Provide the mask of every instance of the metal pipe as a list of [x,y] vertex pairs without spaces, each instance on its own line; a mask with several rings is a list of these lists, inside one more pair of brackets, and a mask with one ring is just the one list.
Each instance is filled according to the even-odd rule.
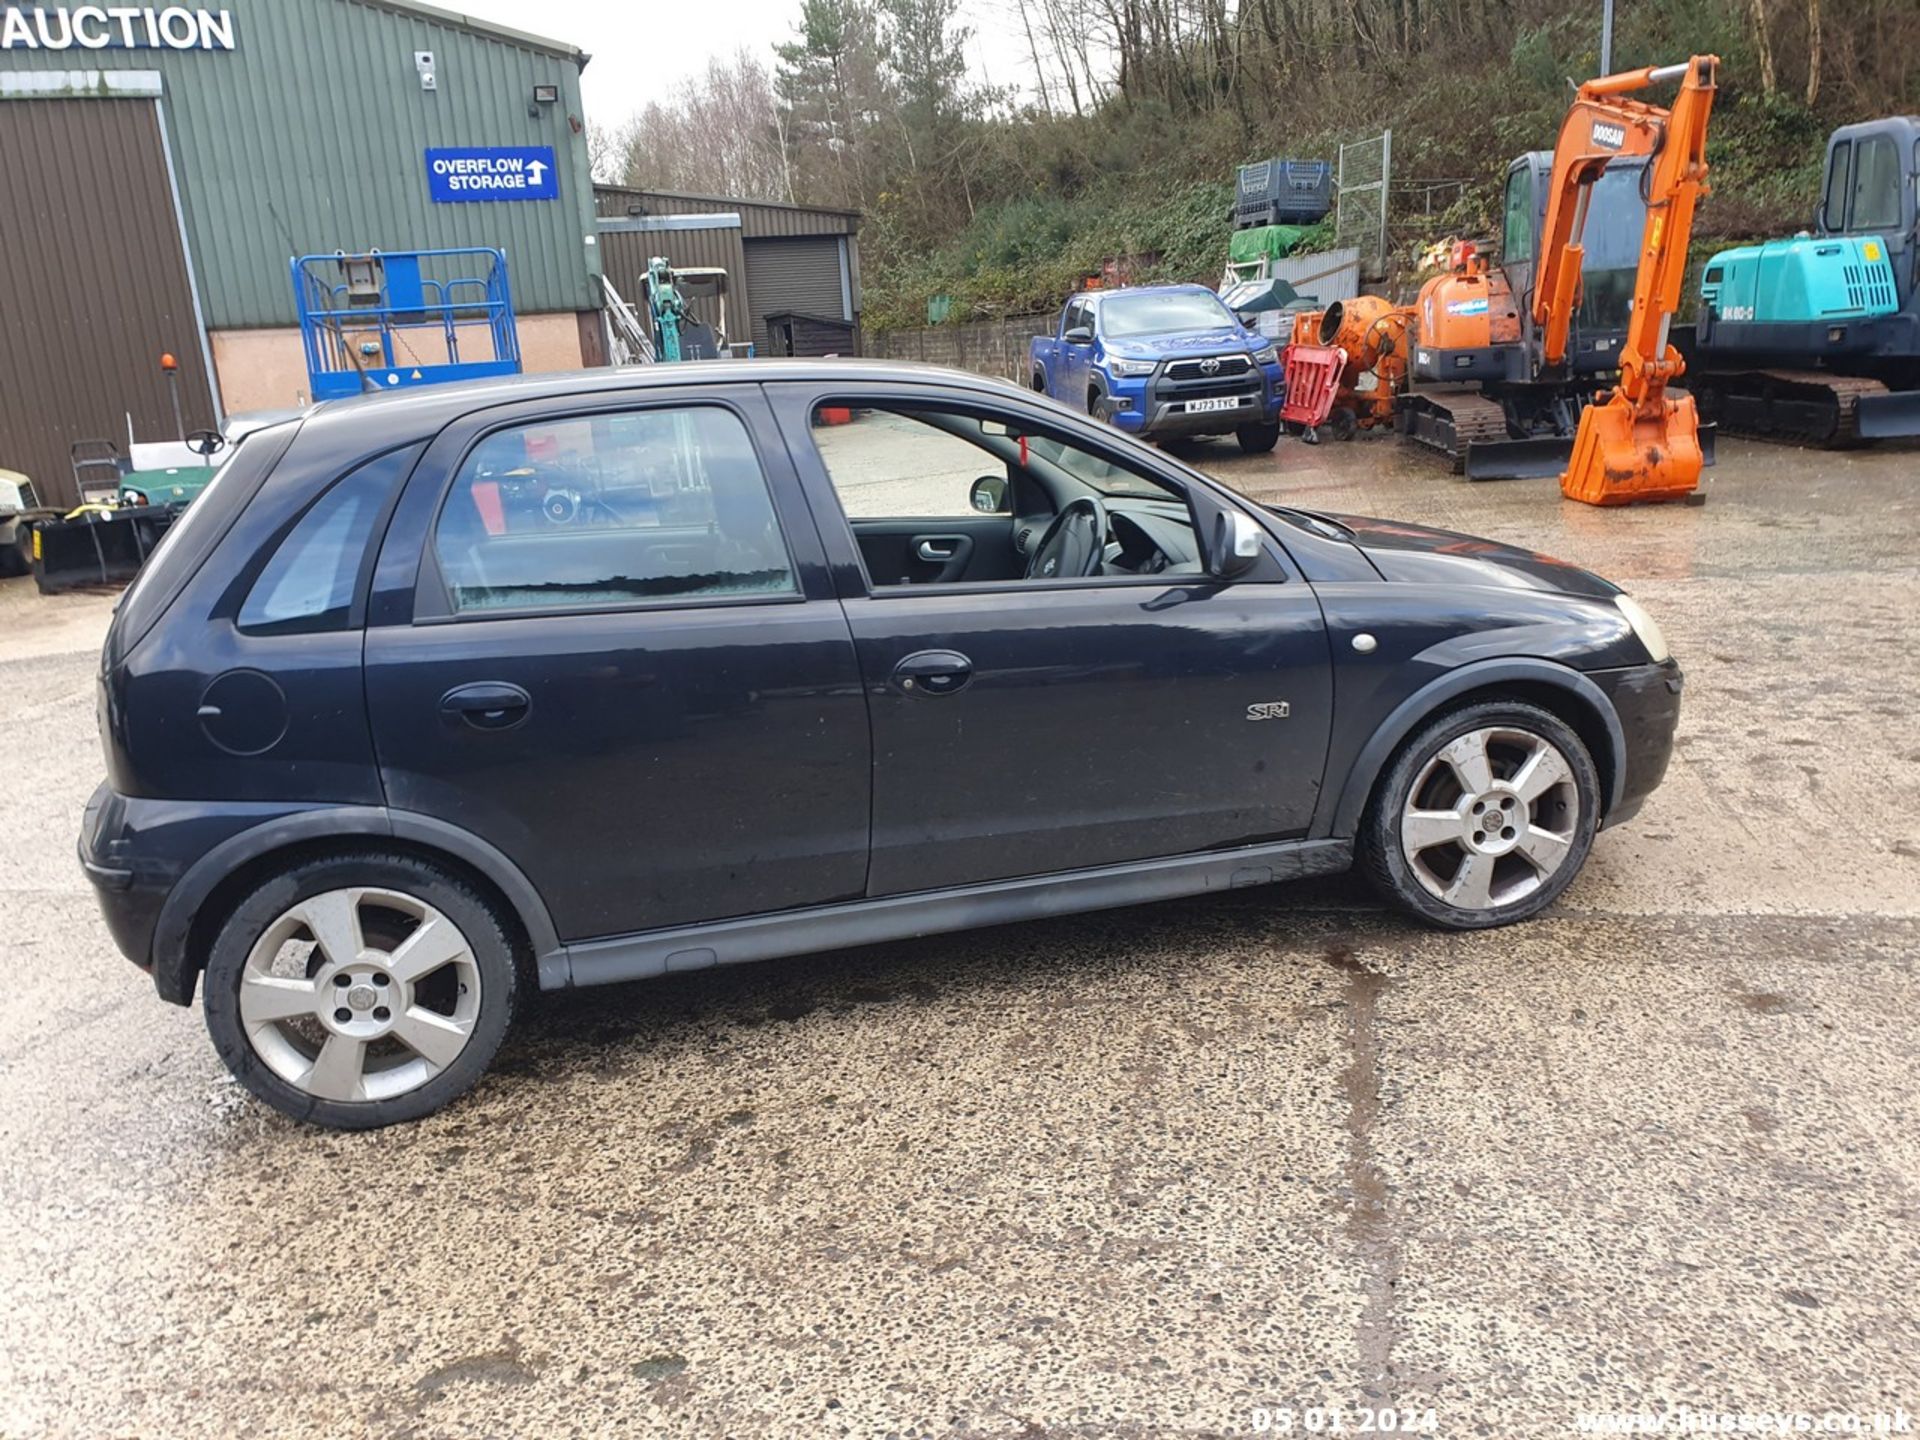
[[1614,13],[1614,0],[1603,0],[1602,30],[1601,35],[1598,75],[1604,76],[1612,73],[1612,48]]

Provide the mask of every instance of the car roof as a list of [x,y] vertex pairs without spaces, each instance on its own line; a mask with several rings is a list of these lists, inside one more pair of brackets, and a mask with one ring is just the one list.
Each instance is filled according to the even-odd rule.
[[1007,399],[1010,390],[1030,400],[1038,398],[1012,382],[975,373],[910,362],[831,358],[769,358],[675,362],[509,376],[377,392],[319,403],[306,413],[305,427],[328,431],[378,432],[382,440],[397,444],[436,430],[466,415],[492,408],[555,398],[603,396],[630,393],[638,397],[681,387],[792,382],[901,383],[933,384]]
[[1114,298],[1123,296],[1186,293],[1201,293],[1212,295],[1216,293],[1206,286],[1195,283],[1184,283],[1149,286],[1124,287],[1109,290],[1084,292],[1082,297],[1098,303],[1102,298]]

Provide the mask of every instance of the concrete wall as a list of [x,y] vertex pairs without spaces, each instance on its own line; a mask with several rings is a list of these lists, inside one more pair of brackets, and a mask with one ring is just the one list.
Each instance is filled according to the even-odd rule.
[[1013,380],[1024,385],[1029,377],[1029,342],[1034,335],[1051,332],[1058,316],[1053,312],[1031,316],[869,333],[863,337],[863,352],[870,357],[925,362]]
[[[229,414],[294,407],[304,403],[308,395],[308,380],[298,327],[211,331],[214,366],[226,410]],[[580,370],[584,365],[580,317],[571,312],[559,314],[523,315],[517,319],[523,369],[528,373]],[[479,351],[462,350],[466,359],[486,358],[484,347]],[[421,354],[416,358],[433,364],[445,357],[436,354]]]

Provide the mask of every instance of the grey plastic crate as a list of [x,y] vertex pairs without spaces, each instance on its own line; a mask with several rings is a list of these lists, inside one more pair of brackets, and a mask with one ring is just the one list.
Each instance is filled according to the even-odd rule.
[[1333,209],[1333,178],[1331,164],[1321,161],[1276,158],[1239,167],[1234,216],[1235,228],[1242,229],[1273,224],[1314,224]]

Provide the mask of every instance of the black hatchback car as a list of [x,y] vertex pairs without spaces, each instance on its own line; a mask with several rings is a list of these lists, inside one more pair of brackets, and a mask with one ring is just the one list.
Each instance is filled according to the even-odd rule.
[[1682,680],[1653,621],[1611,583],[1534,553],[1414,526],[1256,506],[1163,454],[1014,387],[944,371],[836,361],[679,365],[461,386],[331,404],[247,438],[121,600],[104,648],[98,703],[108,779],[89,803],[79,849],[118,945],[179,1005],[200,990],[214,1045],[242,1084],[289,1115],[332,1126],[375,1126],[432,1112],[477,1081],[526,991],[593,984],[1363,868],[1385,896],[1431,924],[1472,929],[1533,916],[1567,887],[1600,828],[1631,816],[1667,767]]

